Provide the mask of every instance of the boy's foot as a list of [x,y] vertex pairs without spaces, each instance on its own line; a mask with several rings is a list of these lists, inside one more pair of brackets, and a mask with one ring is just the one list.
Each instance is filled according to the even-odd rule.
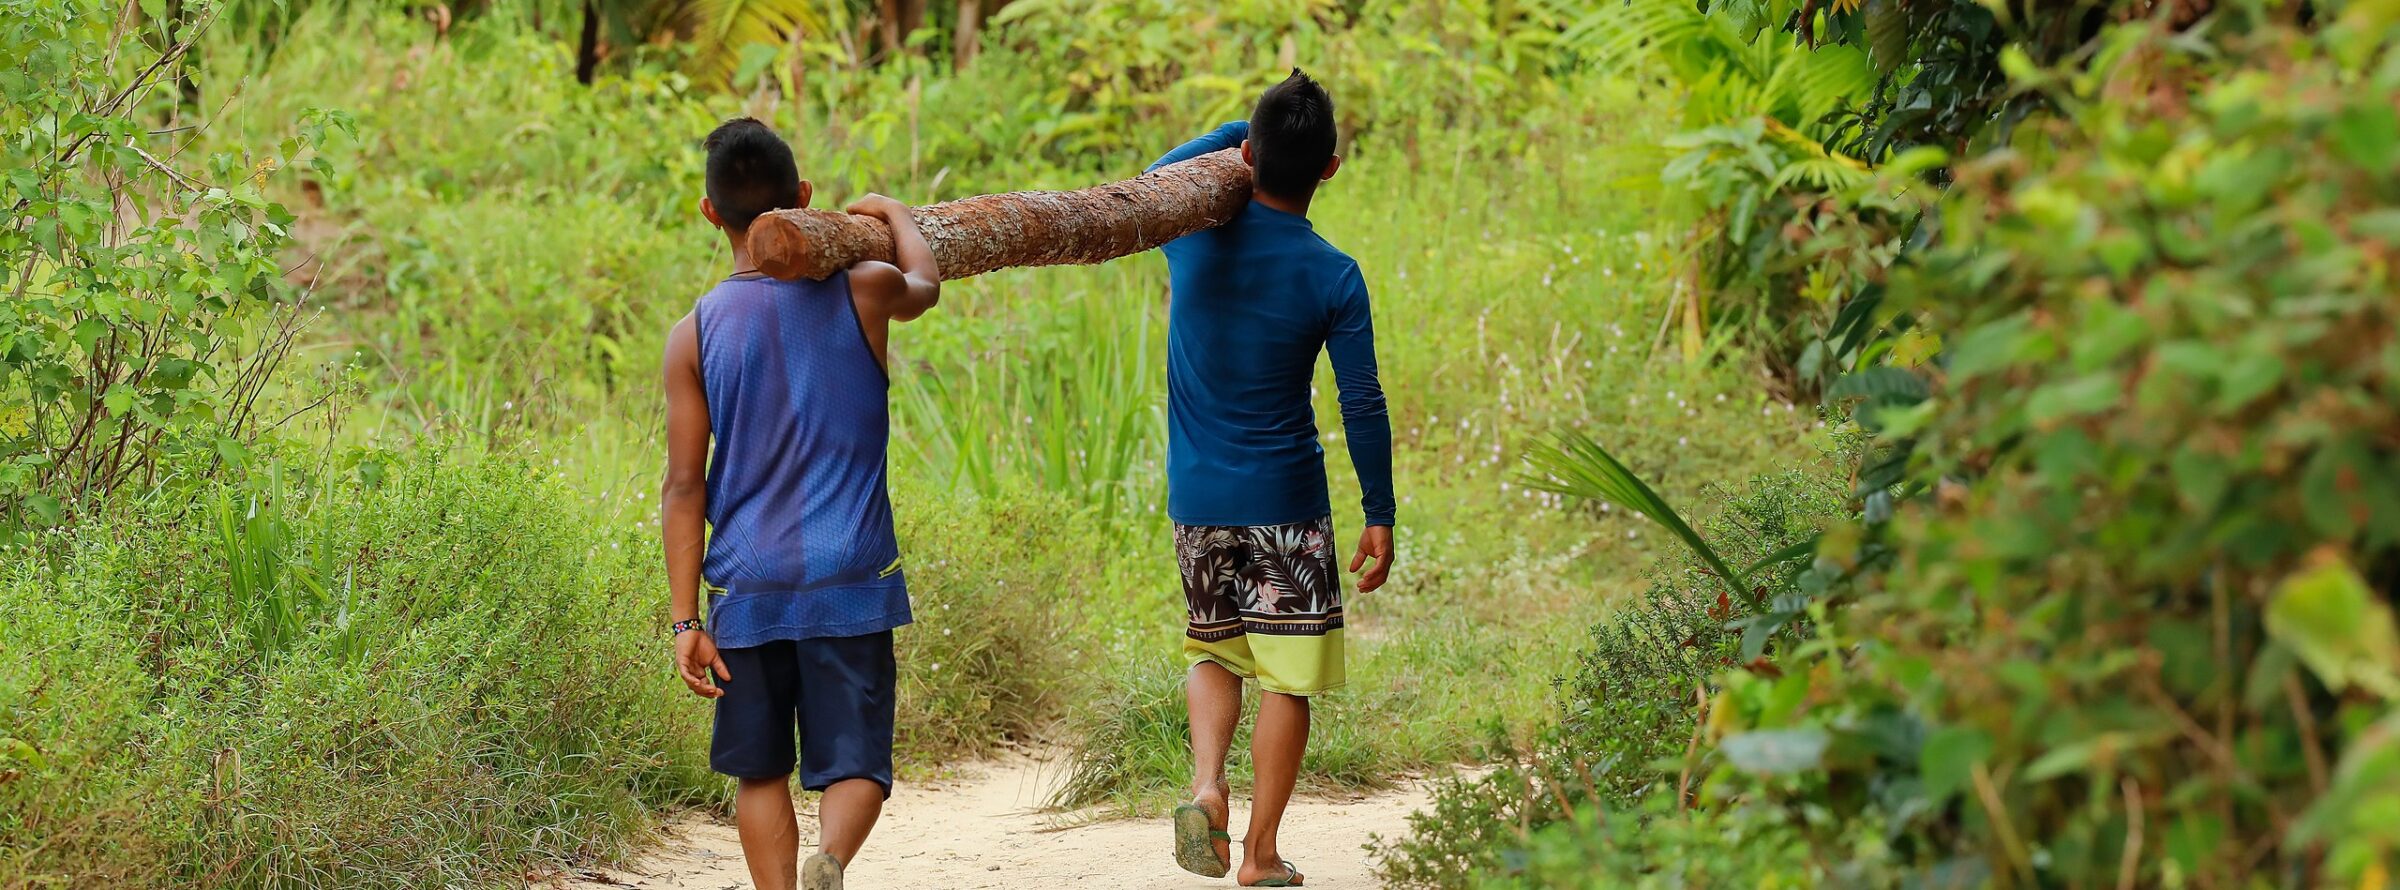
[[1304,876],[1290,861],[1278,859],[1275,866],[1257,875],[1246,875],[1240,879],[1241,886],[1256,887],[1299,887],[1304,885]]
[[843,869],[841,863],[829,854],[820,852],[812,855],[803,863],[801,870],[801,890],[843,890]]
[[1231,869],[1228,792],[1222,788],[1196,795],[1194,800],[1177,808],[1173,816],[1175,831],[1175,857],[1179,866],[1192,873],[1212,878],[1225,876]]

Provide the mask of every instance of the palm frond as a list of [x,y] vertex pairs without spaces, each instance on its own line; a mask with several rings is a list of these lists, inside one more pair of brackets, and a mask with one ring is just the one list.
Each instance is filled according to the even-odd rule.
[[1734,571],[1719,555],[1664,499],[1600,445],[1583,433],[1571,430],[1560,433],[1554,442],[1536,443],[1528,449],[1525,459],[1535,471],[1523,477],[1527,487],[1609,503],[1644,516],[1666,528],[1702,559],[1738,600],[1763,611],[1762,596],[1749,589],[1745,576]]
[[695,46],[691,64],[693,74],[709,82],[726,83],[734,76],[746,47],[761,45],[781,50],[794,31],[817,34],[828,33],[832,15],[826,7],[839,4],[839,0],[662,0],[662,17],[690,36]]

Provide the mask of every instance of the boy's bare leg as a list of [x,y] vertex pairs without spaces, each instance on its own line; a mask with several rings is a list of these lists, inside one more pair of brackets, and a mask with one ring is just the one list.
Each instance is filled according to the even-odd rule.
[[872,779],[854,778],[835,782],[826,789],[819,803],[820,831],[820,849],[833,857],[846,868],[852,863],[879,817],[885,798],[884,787]]
[[1283,861],[1276,843],[1280,822],[1294,788],[1298,770],[1304,755],[1310,726],[1310,703],[1307,697],[1268,692],[1262,696],[1262,704],[1254,729],[1252,752],[1254,772],[1252,807],[1238,879],[1242,884],[1283,875]]
[[736,824],[746,863],[758,890],[795,890],[798,880],[798,849],[799,831],[788,776],[765,779],[740,779],[736,798]]
[[[1214,661],[1203,661],[1193,666],[1187,678],[1187,704],[1194,763],[1194,779],[1191,791],[1193,801],[1209,814],[1213,825],[1229,824],[1229,785],[1225,776],[1226,761],[1242,709],[1241,678]],[[1230,842],[1217,840],[1218,853],[1231,863]]]

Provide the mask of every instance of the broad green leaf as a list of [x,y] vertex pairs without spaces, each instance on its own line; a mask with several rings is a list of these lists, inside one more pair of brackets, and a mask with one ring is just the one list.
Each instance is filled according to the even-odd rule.
[[2400,152],[2400,119],[2388,101],[2368,99],[2352,103],[2335,116],[2332,129],[2336,149],[2350,162],[2371,170],[2388,170]]
[[2328,549],[2311,556],[2310,564],[2284,580],[2276,589],[2265,613],[2268,635],[2287,645],[2329,689],[2339,692],[2356,685],[2387,699],[2400,699],[2400,633],[2389,605],[2379,599],[2353,567],[2338,554]]
[[21,503],[23,510],[38,520],[40,524],[45,526],[58,524],[63,515],[61,502],[52,497],[40,494],[30,494],[22,498]]
[[2065,420],[2101,411],[2117,403],[2122,392],[2121,382],[2117,374],[2102,372],[2046,385],[2034,391],[2027,401],[2026,411],[2028,419],[2038,423]]
[[1826,397],[1830,400],[1849,398],[1865,398],[1871,401],[1898,404],[1907,404],[1922,400],[1929,394],[1929,389],[1923,378],[1903,368],[1884,366],[1867,369],[1846,375],[1837,381],[1827,391]]
[[1928,734],[1919,753],[1919,772],[1926,796],[1938,804],[1969,784],[1973,767],[1989,758],[1995,745],[1989,733],[1972,727],[1947,727]]
[[102,402],[112,416],[121,417],[131,410],[136,394],[131,388],[122,384],[118,384],[110,387],[102,397]]
[[1869,54],[1877,72],[1888,75],[1910,60],[1909,51],[1912,29],[1908,10],[1901,0],[1867,0],[1863,11]]
[[1828,733],[1817,729],[1754,730],[1729,736],[1719,743],[1718,750],[1737,768],[1750,772],[1768,775],[1791,774],[1818,767],[1829,741]]

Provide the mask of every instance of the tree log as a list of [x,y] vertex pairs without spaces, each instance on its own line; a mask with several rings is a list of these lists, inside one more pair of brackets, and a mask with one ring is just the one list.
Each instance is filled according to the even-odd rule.
[[[1136,178],[1073,191],[1030,191],[978,196],[911,209],[911,215],[937,259],[942,279],[954,280],[1008,267],[1099,263],[1151,249],[1176,238],[1227,222],[1247,204],[1251,193],[1251,172],[1236,149],[1226,149],[1162,168]],[[781,279],[821,279],[864,260],[894,260],[890,231],[880,219],[818,210],[779,210],[755,218],[747,236],[751,259],[762,272]]]

